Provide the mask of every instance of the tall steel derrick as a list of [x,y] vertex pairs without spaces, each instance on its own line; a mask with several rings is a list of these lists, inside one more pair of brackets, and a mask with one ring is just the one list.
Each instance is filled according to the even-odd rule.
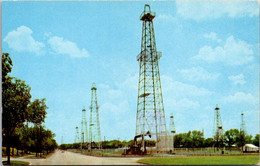
[[171,113],[170,119],[169,128],[170,133],[172,133],[173,135],[177,132],[176,131],[174,120],[174,117]]
[[169,138],[167,139],[172,138],[172,140],[170,144],[170,149],[171,147],[173,151],[174,149],[174,136],[176,132],[176,130],[174,121],[174,117],[171,113],[169,125],[169,135],[172,137],[167,137]]
[[145,135],[148,131],[151,135],[151,139],[156,142],[156,147],[157,151],[164,150],[166,147],[167,137],[167,133],[163,100],[159,68],[159,60],[163,53],[157,51],[156,48],[155,34],[154,31],[153,20],[155,17],[155,12],[152,12],[149,5],[146,4],[143,12],[140,16],[140,20],[143,21],[142,30],[141,53],[137,56],[137,60],[139,63],[139,84],[138,95],[136,127],[136,135]]
[[91,148],[101,148],[101,134],[100,127],[98,106],[97,97],[97,92],[96,94],[97,89],[95,85],[95,83],[93,83],[91,90],[91,98],[90,115],[89,133],[90,140],[89,140],[91,144],[90,143]]
[[87,126],[86,113],[86,109],[82,109],[82,114],[81,129],[81,142],[83,143],[88,142],[88,131]]
[[244,119],[244,113],[241,113],[241,121],[240,128],[240,132],[244,132],[245,136],[247,132],[246,129],[246,125]]
[[80,141],[79,131],[78,126],[76,126],[76,130],[74,143],[79,143]]
[[224,132],[221,118],[220,111],[219,112],[220,108],[218,106],[217,104],[215,109],[214,116],[214,121],[213,134],[214,142],[215,140],[218,146],[219,142],[223,141],[223,136]]

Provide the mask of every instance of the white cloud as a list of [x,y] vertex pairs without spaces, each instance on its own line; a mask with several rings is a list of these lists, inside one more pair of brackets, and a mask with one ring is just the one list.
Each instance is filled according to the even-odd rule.
[[258,98],[254,96],[250,93],[247,94],[243,92],[237,92],[233,95],[226,96],[222,98],[222,101],[228,103],[239,103],[244,104],[242,103],[257,104],[258,102]]
[[202,96],[211,95],[212,93],[212,92],[206,89],[195,86],[195,85],[183,83],[178,81],[173,80],[171,77],[164,75],[161,76],[163,90],[164,94],[168,95],[181,97],[192,96]]
[[242,85],[246,83],[246,81],[244,79],[244,75],[242,74],[238,74],[240,75],[230,76],[227,78],[232,81],[233,81],[233,82],[235,85],[240,84]]
[[119,105],[116,105],[112,103],[107,102],[101,105],[100,109],[102,112],[106,112],[106,115],[112,115],[112,117],[116,119],[120,118],[121,115],[123,115],[123,113],[130,109],[128,101],[124,100],[117,103]]
[[193,101],[187,98],[183,98],[179,100],[169,99],[171,100],[166,100],[167,102],[166,106],[168,105],[172,105],[168,108],[173,108],[176,112],[176,110],[180,111],[187,110],[191,110],[191,108],[194,109],[198,108],[201,105],[197,102],[199,101]]
[[182,76],[183,78],[190,81],[194,81],[209,80],[216,80],[219,76],[221,74],[217,73],[210,73],[201,67],[193,67],[190,69],[183,69],[178,71],[182,74]]
[[161,20],[170,21],[174,21],[175,20],[173,16],[169,14],[159,14],[158,19]]
[[201,48],[200,49],[198,55],[194,56],[193,59],[203,60],[209,62],[222,62],[231,65],[243,65],[248,63],[252,61],[253,59],[252,53],[253,54],[252,46],[248,44],[244,41],[238,40],[240,39],[235,40],[233,36],[229,36],[231,37],[228,37],[224,45],[225,46],[219,46],[215,48],[213,48],[210,46],[205,46]]
[[229,18],[241,17],[250,16],[248,17],[258,16],[259,12],[258,2],[254,1],[229,1],[231,2],[225,1],[198,1],[184,0],[182,1],[176,1],[177,10],[177,14],[182,17],[184,18],[197,20],[210,19],[214,19],[226,16],[231,17]]
[[54,37],[49,38],[48,43],[50,44],[51,48],[55,53],[60,54],[69,55],[69,56],[78,58],[87,57],[89,56],[89,54],[86,49],[79,49],[76,43],[72,42],[57,36],[52,36]]
[[9,47],[16,51],[21,52],[29,52],[37,54],[37,55],[42,54],[44,53],[43,48],[45,47],[44,43],[39,42],[35,40],[32,36],[33,31],[29,28],[25,26],[21,26],[16,29],[16,30],[9,32],[5,38],[4,37],[4,42],[7,42]]
[[139,75],[137,72],[136,74],[132,76],[130,74],[125,81],[121,83],[116,83],[117,86],[122,89],[125,88],[127,88],[129,90],[134,91],[132,90],[137,91],[138,89],[138,83]]
[[114,103],[107,102],[101,105],[99,110],[100,112],[100,119],[101,131],[102,135],[107,137],[105,138],[108,139],[106,140],[115,139],[115,135],[116,135],[122,139],[125,139],[127,136],[127,140],[132,138],[134,133],[135,119],[135,113],[137,113],[129,110],[131,110],[128,101],[124,100],[118,100],[115,105]]
[[204,34],[204,37],[211,40],[219,42],[223,41],[222,40],[218,38],[216,33],[212,32],[208,34]]

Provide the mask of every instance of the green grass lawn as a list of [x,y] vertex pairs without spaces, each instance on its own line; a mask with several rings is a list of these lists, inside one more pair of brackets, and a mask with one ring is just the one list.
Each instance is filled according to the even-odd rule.
[[259,156],[257,155],[249,155],[247,156],[213,156],[193,157],[169,157],[151,158],[147,158],[138,160],[138,162],[155,165],[254,165],[259,163]]
[[[11,160],[10,163],[10,165],[28,165],[31,163],[22,161]],[[3,165],[7,165],[7,161],[3,161],[3,163],[2,161]]]

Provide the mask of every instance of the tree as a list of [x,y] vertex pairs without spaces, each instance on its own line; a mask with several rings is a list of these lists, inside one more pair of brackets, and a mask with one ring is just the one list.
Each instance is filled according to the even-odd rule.
[[45,152],[46,150],[47,154],[51,151],[52,151],[58,147],[56,146],[58,146],[56,142],[56,141],[52,138],[56,135],[49,130],[44,130],[44,134],[45,132],[44,137],[43,145]]
[[243,148],[242,147],[246,144],[246,133],[244,131],[240,131],[239,134],[239,141],[237,142],[239,147]]
[[204,138],[203,137],[203,133],[200,131],[195,130],[191,132],[191,137],[192,143],[191,147],[202,147],[203,146],[203,142]]
[[192,147],[192,140],[191,131],[187,132],[189,133],[184,133],[182,136],[182,143],[183,147],[190,148],[188,147]]
[[253,144],[256,146],[259,146],[259,134],[256,134],[256,135],[253,140]]
[[2,56],[2,82],[5,82],[6,78],[6,76],[9,75],[7,74],[11,72],[13,64],[11,59],[8,53],[3,53]]
[[209,138],[205,139],[203,143],[204,147],[212,147],[214,143],[214,139],[212,138]]
[[[47,139],[47,144],[51,149],[56,146],[53,133],[48,135],[48,130],[46,131],[41,125],[45,118],[47,113],[46,110],[48,108],[45,103],[46,99],[35,99],[32,103],[30,102],[31,96],[30,92],[31,88],[23,81],[19,79],[8,76],[12,69],[13,64],[11,59],[8,53],[3,53],[2,56],[2,106],[3,110],[2,115],[2,125],[3,143],[6,147],[6,152],[8,157],[7,164],[10,164],[10,146],[15,147],[18,149],[24,148],[32,151],[37,150],[42,150],[43,145],[43,139]],[[31,122],[35,125],[32,129],[27,126],[24,126],[24,122]],[[39,136],[38,138],[35,136]]]
[[29,104],[28,109],[28,117],[27,121],[30,122],[34,123],[35,125],[39,125],[43,122],[44,122],[45,117],[46,119],[46,113],[47,115],[46,109],[48,108],[46,104],[45,103],[46,99],[44,97],[43,99],[39,100],[41,99],[35,99],[33,102]]
[[11,143],[10,141],[15,132],[15,129],[23,124],[26,120],[28,116],[27,107],[30,102],[31,95],[30,92],[30,88],[25,82],[18,79],[14,79],[8,76],[6,76],[5,82],[1,83],[3,84],[3,88],[2,95],[3,96],[2,103],[3,107],[2,122],[2,127],[3,139],[5,139],[6,146],[7,150],[8,159],[7,163],[10,164],[10,149]]
[[182,141],[182,139],[183,133],[178,133],[180,134],[175,134],[174,137],[174,147],[179,148],[183,146]]
[[238,142],[239,138],[239,130],[237,129],[229,129],[231,130],[227,130],[224,135],[224,142],[228,144],[229,148],[230,147],[234,144]]
[[253,136],[251,135],[246,135],[245,138],[245,143],[249,144],[253,143],[253,139],[252,141]]

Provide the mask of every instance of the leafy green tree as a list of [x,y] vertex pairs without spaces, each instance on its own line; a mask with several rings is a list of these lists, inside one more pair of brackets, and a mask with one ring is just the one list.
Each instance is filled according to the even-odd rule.
[[43,142],[43,145],[44,149],[47,153],[47,154],[51,151],[52,151],[57,148],[58,145],[57,145],[56,141],[53,137],[56,135],[49,130],[46,130],[45,133],[45,138]]
[[36,99],[31,103],[29,104],[28,109],[28,117],[27,121],[30,122],[34,123],[35,125],[39,125],[43,122],[44,122],[45,117],[46,119],[46,113],[47,115],[46,109],[48,109],[48,108],[45,102],[46,101],[45,97],[44,99]]
[[253,140],[253,143],[254,145],[259,147],[259,137],[260,139],[259,134],[256,134],[256,135]]
[[204,141],[203,133],[200,131],[195,130],[191,132],[191,139],[192,143],[191,147],[202,147],[203,145],[203,139]]
[[190,130],[188,133],[184,133],[182,137],[182,141],[183,147],[190,148],[188,147],[192,147],[192,143],[193,145],[192,140],[192,134]]
[[2,83],[4,83],[8,74],[9,73],[11,72],[13,64],[11,59],[9,55],[9,53],[2,53]]
[[229,147],[231,147],[231,146],[239,141],[239,134],[240,134],[238,129],[229,129],[231,130],[227,130],[224,135],[224,142],[228,144]]
[[206,147],[212,147],[214,143],[214,139],[212,138],[208,138],[203,141],[203,146]]
[[[2,117],[2,123],[3,145],[6,146],[6,152],[8,157],[7,164],[10,164],[10,150],[11,146],[20,149],[24,149],[32,151],[43,150],[43,140],[48,140],[46,144],[47,146],[52,148],[56,146],[54,142],[57,142],[53,139],[54,135],[48,135],[49,131],[44,129],[41,125],[45,118],[47,113],[46,110],[48,108],[45,103],[46,99],[37,99],[30,103],[31,96],[30,92],[31,88],[23,81],[19,79],[8,76],[12,69],[13,64],[11,59],[8,53],[3,53],[2,56],[2,106],[3,110]],[[32,127],[24,126],[24,122],[31,122],[36,126]]]
[[243,147],[246,143],[246,133],[244,131],[240,131],[239,134],[239,138],[238,143],[237,141],[238,146],[242,148],[242,145]]
[[35,150],[35,140],[32,139],[33,132],[33,128],[32,127],[28,127],[28,125],[22,125],[24,126],[20,128],[20,134],[21,132],[19,139],[20,140],[22,149],[25,150],[26,154],[29,151],[34,152]]
[[2,100],[3,111],[2,118],[2,128],[3,138],[5,141],[6,146],[7,150],[8,161],[7,162],[9,165],[10,161],[10,150],[11,142],[10,142],[15,133],[15,129],[22,125],[26,120],[28,116],[27,107],[30,102],[31,95],[30,92],[30,88],[25,82],[18,79],[14,79],[10,77],[7,75],[5,80],[6,81],[1,84],[3,84],[2,95],[3,99]]
[[50,131],[51,130],[46,130],[44,126],[39,125],[35,125],[32,127],[27,128],[27,136],[24,138],[29,137],[29,140],[31,140],[27,143],[31,143],[28,145],[28,149],[31,151],[36,152],[36,156],[37,156],[40,154],[41,157],[41,153],[45,150],[48,153],[56,148],[57,148],[57,144],[55,140],[54,139],[55,134]]
[[251,135],[246,135],[245,138],[245,143],[248,144],[249,144],[253,143],[253,139],[252,141],[253,136]]
[[174,147],[179,148],[183,146],[182,141],[183,133],[178,133],[180,134],[175,134],[174,137]]
[[10,149],[12,142],[12,138],[15,134],[15,130],[25,122],[28,116],[27,107],[30,102],[31,95],[30,92],[30,88],[25,82],[20,80],[20,79],[13,78],[8,75],[11,71],[13,66],[12,61],[8,53],[3,53],[2,56],[2,106],[3,110],[2,117],[2,126],[3,142],[6,147],[7,156],[8,156],[7,164],[10,164]]

